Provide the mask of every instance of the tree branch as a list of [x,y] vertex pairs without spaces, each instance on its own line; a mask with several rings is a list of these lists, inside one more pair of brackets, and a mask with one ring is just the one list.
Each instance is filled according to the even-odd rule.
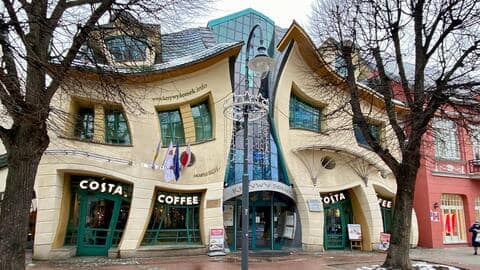
[[13,26],[15,30],[21,39],[24,44],[26,45],[25,42],[25,34],[21,26],[13,6],[11,2],[7,0],[2,0],[6,8]]
[[104,0],[100,6],[93,12],[89,19],[81,29],[79,33],[73,38],[72,44],[67,53],[65,57],[61,62],[58,72],[55,73],[52,81],[46,90],[44,101],[48,104],[56,91],[63,80],[78,52],[80,48],[85,42],[87,38],[100,18],[107,11],[108,11],[114,2],[114,0]]

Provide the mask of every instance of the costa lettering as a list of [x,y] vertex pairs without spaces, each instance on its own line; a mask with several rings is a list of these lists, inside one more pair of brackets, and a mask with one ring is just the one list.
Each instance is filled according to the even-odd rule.
[[177,195],[159,194],[157,197],[158,202],[163,204],[176,205],[195,205],[199,204],[199,200],[198,196],[181,196]]
[[381,199],[383,198],[378,198],[378,202],[381,207],[386,208],[392,208],[392,201]]
[[113,195],[118,195],[123,196],[123,189],[121,185],[114,184],[112,183],[100,182],[93,180],[84,180],[80,181],[79,186],[81,189],[101,192],[104,193],[109,193]]
[[324,205],[325,204],[332,204],[342,200],[344,200],[346,199],[344,194],[342,193],[336,193],[338,194],[326,195],[321,198]]

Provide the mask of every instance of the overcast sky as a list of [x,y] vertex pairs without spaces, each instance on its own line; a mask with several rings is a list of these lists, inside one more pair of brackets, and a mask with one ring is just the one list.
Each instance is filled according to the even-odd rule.
[[310,14],[312,0],[236,0],[219,0],[210,16],[200,19],[197,26],[206,26],[208,21],[214,19],[225,16],[238,11],[248,8],[252,8],[262,13],[273,20],[277,26],[288,28],[294,19],[305,27],[308,22],[307,14]]

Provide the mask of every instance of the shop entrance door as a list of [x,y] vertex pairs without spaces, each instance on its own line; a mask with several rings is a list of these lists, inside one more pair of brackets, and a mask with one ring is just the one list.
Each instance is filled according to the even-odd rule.
[[252,228],[253,233],[252,238],[252,250],[263,249],[272,249],[272,237],[271,233],[272,227],[272,206],[258,206],[253,208],[253,212],[254,218],[250,225]]
[[108,254],[108,250],[112,245],[113,234],[115,229],[120,209],[121,199],[104,194],[99,195],[87,195],[83,197],[80,203],[80,221],[78,234],[77,253],[78,256],[105,256]]
[[325,249],[344,249],[348,247],[347,224],[351,223],[351,210],[350,201],[349,200],[343,201],[330,205],[324,205],[324,213],[325,218],[324,229],[324,243]]

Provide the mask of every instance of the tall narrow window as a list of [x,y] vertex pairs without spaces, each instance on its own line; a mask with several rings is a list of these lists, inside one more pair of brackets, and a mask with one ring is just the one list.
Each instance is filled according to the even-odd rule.
[[168,146],[171,141],[174,144],[184,144],[185,140],[183,124],[180,114],[180,110],[175,110],[171,111],[158,112],[159,116],[161,129],[162,142],[163,146]]
[[[376,142],[380,142],[381,140],[381,125],[374,124],[372,123],[368,123],[368,130],[369,132]],[[365,146],[369,146],[367,141],[366,139],[363,135],[359,127],[358,126],[354,126],[354,133],[358,144]]]
[[106,44],[108,49],[113,56],[116,62],[139,61],[146,61],[146,52],[147,44],[145,38],[139,37],[135,37],[127,36],[123,35],[110,38],[106,40]]
[[442,214],[444,243],[451,243],[466,242],[466,229],[464,213],[463,201],[461,195],[449,194],[441,194],[441,204]]
[[291,95],[290,100],[290,111],[289,122],[291,128],[298,128],[310,130],[318,132],[321,130],[321,109],[308,104],[298,99],[295,95]]
[[473,154],[473,158],[476,160],[480,160],[480,126],[472,126],[470,127],[471,139]]
[[126,121],[124,115],[122,111],[107,111],[105,114],[105,126],[106,130],[105,135],[105,142],[113,144],[131,144],[130,136],[127,122]]
[[93,109],[89,108],[81,108],[77,114],[75,130],[75,137],[77,137],[83,140],[91,140],[93,139],[94,131],[94,113]]
[[192,106],[192,114],[194,121],[196,138],[196,142],[201,142],[212,138],[212,125],[211,116],[209,110],[208,104],[209,103],[205,102],[198,105]]
[[477,196],[475,200],[475,215],[476,219],[474,220],[480,220],[480,196]]
[[435,140],[435,152],[436,158],[445,159],[456,160],[460,159],[459,153],[459,149],[457,133],[456,125],[452,120],[435,118],[433,121],[433,128]]

